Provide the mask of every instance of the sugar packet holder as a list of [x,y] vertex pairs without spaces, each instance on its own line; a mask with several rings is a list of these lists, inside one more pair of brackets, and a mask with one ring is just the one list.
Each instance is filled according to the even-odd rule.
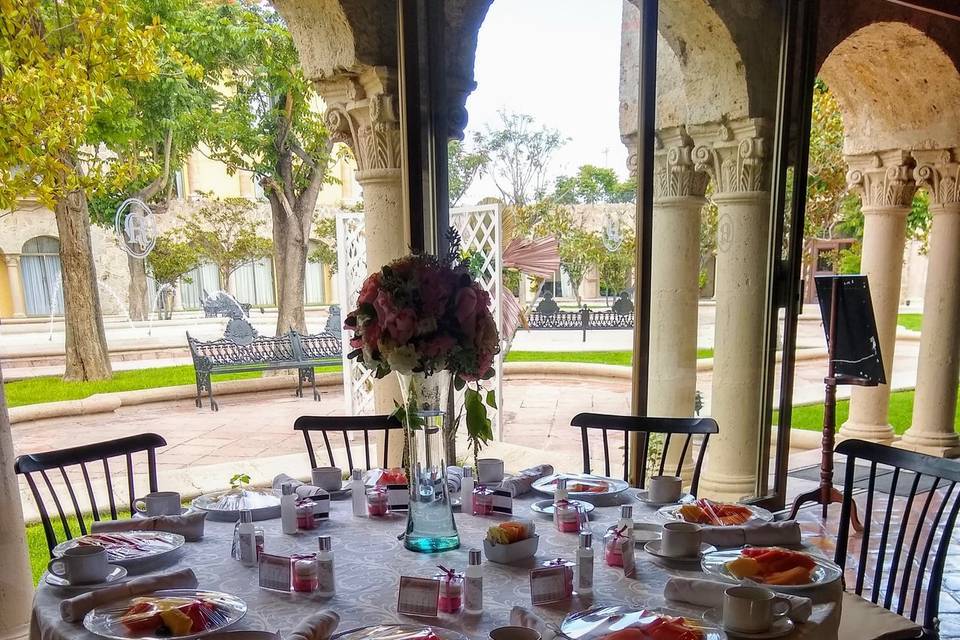
[[409,508],[409,489],[407,484],[389,484],[386,485],[389,508],[392,511],[407,511]]
[[512,494],[507,490],[497,489],[492,492],[492,512],[500,514],[511,515],[513,514],[513,510],[512,506],[513,502]]
[[440,585],[439,581],[432,578],[421,578],[401,575],[398,590],[397,613],[420,617],[437,617]]

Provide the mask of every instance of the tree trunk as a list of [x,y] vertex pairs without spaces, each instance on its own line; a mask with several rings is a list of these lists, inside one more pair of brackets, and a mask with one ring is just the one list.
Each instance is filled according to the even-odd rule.
[[[230,269],[225,266],[218,265],[220,284],[221,290],[226,292],[235,297],[234,286],[229,276],[231,272]],[[212,291],[208,294],[213,295]]]
[[305,272],[309,238],[309,231],[312,221],[312,207],[306,212],[298,207],[294,209],[293,215],[289,215],[271,199],[271,209],[273,221],[273,236],[276,262],[278,318],[277,322],[276,335],[284,334],[291,330],[306,333],[306,327],[304,310]]
[[138,321],[146,320],[150,311],[145,260],[141,258],[135,258],[128,255],[127,262],[130,279],[128,287],[128,313],[131,320]]
[[90,235],[90,220],[85,193],[78,190],[69,193],[56,203],[55,214],[59,234],[64,313],[66,362],[64,380],[90,380],[109,379],[112,373],[104,330]]

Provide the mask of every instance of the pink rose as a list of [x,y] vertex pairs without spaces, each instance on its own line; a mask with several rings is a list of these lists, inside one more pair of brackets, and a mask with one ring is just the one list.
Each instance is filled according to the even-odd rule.
[[358,297],[358,304],[372,303],[376,299],[380,286],[380,273],[378,272],[371,275],[365,280]]
[[358,348],[362,348],[363,344],[362,338],[358,337],[354,337],[349,340],[349,344],[352,348],[356,349]]
[[390,335],[396,344],[401,345],[407,343],[415,333],[417,322],[416,314],[411,309],[401,309],[395,313],[391,319],[384,323],[384,328]]
[[382,325],[386,326],[391,322],[393,317],[397,312],[392,296],[386,290],[379,290],[375,298],[372,302],[377,315],[377,319]]
[[425,342],[422,348],[422,353],[428,358],[435,358],[449,354],[455,346],[456,342],[452,336],[445,334],[441,334]]
[[378,348],[378,344],[381,334],[381,326],[375,321],[368,323],[364,328],[363,335],[363,339],[371,348]]
[[457,292],[456,301],[456,316],[462,330],[468,337],[472,338],[475,332],[477,299],[477,295],[472,287],[466,287]]

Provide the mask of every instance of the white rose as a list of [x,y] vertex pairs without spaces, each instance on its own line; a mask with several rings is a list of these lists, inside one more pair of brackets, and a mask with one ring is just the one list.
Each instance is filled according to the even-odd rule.
[[396,348],[386,354],[388,364],[392,370],[404,374],[412,373],[419,361],[418,354],[412,346],[408,345],[404,345]]

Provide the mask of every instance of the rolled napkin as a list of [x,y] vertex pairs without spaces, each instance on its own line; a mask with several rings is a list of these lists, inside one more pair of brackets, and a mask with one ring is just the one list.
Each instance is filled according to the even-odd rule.
[[554,469],[552,465],[546,464],[542,464],[526,469],[522,470],[512,477],[503,481],[500,485],[500,489],[510,491],[513,498],[523,495],[531,490],[532,484],[539,479],[554,473]]
[[292,485],[298,498],[303,499],[309,498],[328,493],[323,489],[303,482],[293,478],[286,474],[279,474],[273,479],[272,488],[279,492],[284,484],[288,483]]
[[88,592],[60,602],[60,613],[63,620],[70,623],[80,623],[86,614],[93,609],[126,598],[167,589],[192,589],[198,587],[198,580],[192,569],[188,568],[169,573],[139,577],[116,585]]
[[457,466],[447,466],[446,479],[448,491],[452,493],[460,493],[461,491],[463,474],[463,467]]
[[519,606],[514,606],[511,611],[509,621],[511,626],[518,626],[532,629],[538,632],[543,640],[551,640],[556,637],[556,628],[550,626],[540,617],[526,608]]
[[702,541],[720,548],[734,548],[746,545],[759,546],[781,546],[800,545],[802,541],[799,524],[793,519],[779,522],[759,523],[723,527],[707,526],[702,526]]
[[91,533],[141,531],[161,531],[183,535],[186,541],[194,542],[203,538],[207,512],[192,512],[184,515],[170,516],[158,516],[117,520],[93,522],[91,526]]
[[[722,607],[724,599],[724,591],[733,585],[728,583],[699,578],[689,578],[673,576],[669,578],[664,589],[664,597],[669,600],[687,603],[703,607]],[[813,605],[811,598],[778,592],[777,595],[783,597],[789,602],[790,608],[788,612],[790,619],[797,623],[804,623],[811,617]],[[757,584],[745,580],[744,584]]]
[[334,633],[339,623],[340,619],[338,614],[329,610],[325,610],[312,615],[305,619],[292,631],[287,640],[328,640]]

